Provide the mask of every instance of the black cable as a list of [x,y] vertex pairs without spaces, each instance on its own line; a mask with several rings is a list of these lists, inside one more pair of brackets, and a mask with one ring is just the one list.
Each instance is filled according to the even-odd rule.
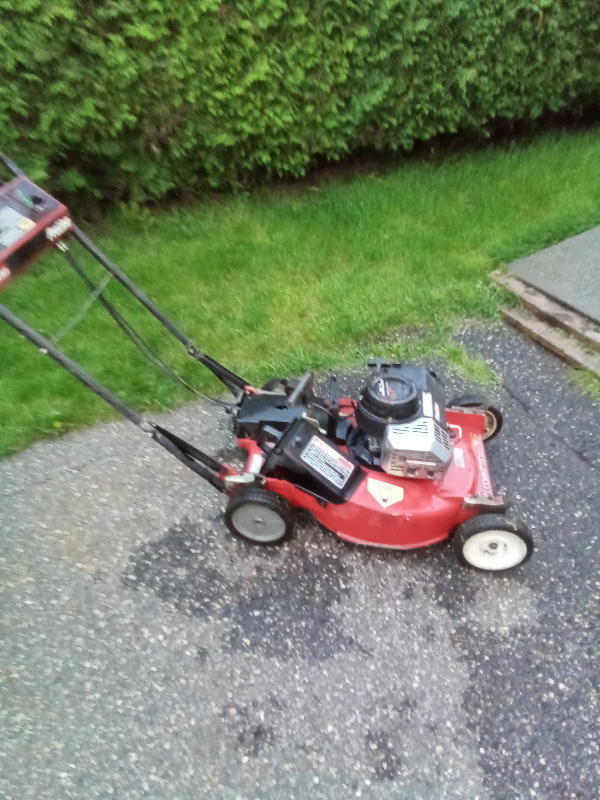
[[115,276],[136,299],[176,338],[185,346],[188,353],[211,371],[231,392],[237,401],[241,398],[236,396],[236,392],[245,393],[249,385],[247,381],[204,353],[146,296],[122,270],[102,253],[99,249],[76,225],[74,229],[74,236],[106,270]]
[[143,338],[135,329],[105,297],[98,288],[85,273],[71,253],[64,247],[63,253],[68,263],[84,282],[90,291],[97,294],[97,298],[106,310],[125,334],[142,354],[158,369],[169,378],[181,384],[190,391],[206,400],[230,411],[234,405],[208,396],[194,388],[169,366],[162,359],[158,354]]

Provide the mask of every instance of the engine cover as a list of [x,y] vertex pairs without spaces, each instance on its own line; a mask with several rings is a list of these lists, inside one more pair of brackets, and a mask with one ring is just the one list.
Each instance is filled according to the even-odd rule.
[[423,417],[410,423],[388,425],[384,434],[381,457],[381,467],[387,473],[402,477],[433,478],[436,473],[445,471],[451,460],[451,448],[448,434],[434,418]]
[[368,363],[372,371],[361,394],[357,407],[356,420],[360,429],[370,437],[382,438],[388,424],[412,421],[423,416],[434,417],[445,429],[445,402],[443,385],[435,374],[421,366],[410,364],[400,364],[377,359]]
[[357,430],[349,443],[352,451],[359,460],[373,468],[379,468],[389,474],[402,477],[431,478],[446,470],[451,460],[451,446],[446,424],[444,386],[435,373],[420,366],[378,360],[368,363],[372,371],[357,404],[356,413]]

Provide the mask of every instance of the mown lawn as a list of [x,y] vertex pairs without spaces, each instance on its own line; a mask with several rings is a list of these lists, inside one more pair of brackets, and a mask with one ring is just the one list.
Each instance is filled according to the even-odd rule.
[[[413,160],[384,174],[363,176],[290,191],[275,188],[248,196],[152,213],[142,222],[116,215],[91,234],[110,257],[117,261],[206,351],[257,384],[271,374],[299,373],[310,367],[341,366],[373,354],[413,357],[442,354],[456,362],[467,363],[463,352],[449,340],[453,329],[463,318],[495,316],[504,297],[487,276],[498,262],[512,260],[600,222],[600,136],[595,132],[546,136],[526,145],[486,149],[433,163]],[[12,452],[38,438],[112,416],[110,409],[4,324],[1,337],[0,454]],[[145,363],[100,307],[96,307],[60,345],[137,408],[165,410],[191,397]],[[87,295],[78,278],[58,256],[50,256],[2,294],[2,302],[48,335],[54,333],[74,314]],[[113,281],[107,290],[111,299],[124,302],[133,320],[198,389],[218,391],[218,384],[136,306]]]

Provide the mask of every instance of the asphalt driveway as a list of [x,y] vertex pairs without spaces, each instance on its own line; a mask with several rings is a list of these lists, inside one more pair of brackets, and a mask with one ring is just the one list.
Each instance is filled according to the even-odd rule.
[[[508,328],[467,328],[460,339],[503,377],[494,395],[505,411],[505,428],[488,449],[494,480],[535,533],[537,549],[530,562],[505,578],[461,568],[447,545],[407,554],[348,546],[306,518],[292,541],[280,549],[255,549],[229,536],[222,520],[223,498],[126,423],[112,424],[40,444],[0,464],[0,796],[12,800],[134,800],[272,800],[362,798],[366,800],[551,800],[600,798],[600,470],[600,408],[569,384],[570,371],[553,357]],[[212,408],[196,404],[170,416],[170,425],[216,452],[230,447],[227,417]],[[468,387],[448,374],[449,392]]]

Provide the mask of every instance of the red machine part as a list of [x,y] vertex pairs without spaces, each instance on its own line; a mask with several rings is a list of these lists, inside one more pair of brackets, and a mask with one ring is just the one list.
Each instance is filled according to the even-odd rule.
[[[343,504],[325,503],[285,480],[269,477],[265,479],[265,487],[287,499],[294,506],[309,510],[319,522],[345,540],[355,543],[388,548],[409,549],[430,545],[445,540],[456,526],[479,513],[483,506],[489,510],[502,505],[502,498],[494,496],[482,436],[485,426],[485,414],[475,411],[455,411],[448,409],[445,416],[452,435],[453,459],[445,473],[434,479],[401,478],[363,467],[365,475],[349,498]],[[247,473],[256,473],[263,462],[263,453],[254,440],[240,439],[238,444],[248,452]]]
[[67,208],[23,176],[19,176],[0,187],[0,291],[8,286],[15,276],[21,272],[47,249],[55,246],[73,231],[73,225]]

